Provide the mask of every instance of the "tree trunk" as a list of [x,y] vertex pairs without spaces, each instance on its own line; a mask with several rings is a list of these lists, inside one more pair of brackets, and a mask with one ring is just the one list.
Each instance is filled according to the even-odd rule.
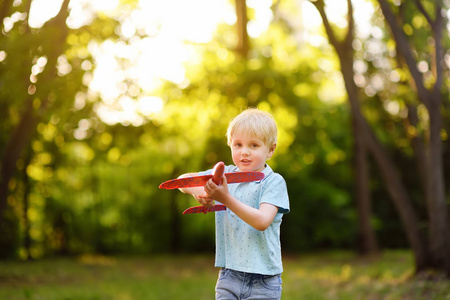
[[352,15],[353,11],[351,1],[347,0],[348,6],[348,31],[345,39],[341,42],[337,40],[332,29],[325,12],[325,5],[323,0],[319,0],[312,3],[316,6],[322,18],[329,41],[334,47],[338,55],[340,62],[346,90],[348,95],[352,114],[355,124],[357,124],[360,135],[355,135],[355,140],[359,136],[364,137],[364,145],[372,155],[380,170],[388,191],[393,201],[404,227],[408,239],[414,253],[416,267],[419,271],[427,265],[427,252],[418,228],[418,220],[412,206],[405,187],[397,170],[394,164],[386,151],[378,140],[361,112],[359,101],[359,91],[353,80],[354,75],[353,66],[353,51],[352,46],[354,21]]
[[248,20],[247,13],[246,0],[236,0],[237,31],[238,39],[238,43],[236,49],[236,51],[241,58],[247,58],[250,47],[249,38],[247,30],[247,26]]
[[428,109],[430,117],[430,140],[428,162],[427,166],[428,188],[428,193],[430,196],[428,203],[428,212],[430,227],[430,250],[433,256],[434,266],[440,269],[444,266],[446,274],[450,277],[450,237],[447,211],[448,207],[446,203],[444,182],[442,142],[441,137],[442,119],[437,99],[431,99],[432,104]]
[[[10,12],[11,9],[13,4],[13,0],[1,0],[1,2],[3,2],[0,6],[0,20],[2,20],[3,21],[5,17],[7,17]],[[4,27],[4,23],[2,22],[1,21],[0,28],[0,32],[2,32]]]
[[353,80],[353,65],[346,63],[345,58],[341,63],[341,67],[347,91],[351,105],[353,117],[358,120],[355,122],[360,126],[361,133],[364,138],[364,144],[375,160],[380,170],[389,194],[391,197],[405,229],[407,237],[415,255],[416,267],[418,270],[423,268],[427,263],[425,246],[418,227],[419,222],[413,208],[405,187],[401,180],[400,175],[394,164],[390,158],[387,152],[378,140],[361,112],[357,94],[357,88]]
[[30,221],[28,217],[29,207],[29,195],[31,190],[31,186],[30,179],[27,172],[27,168],[31,162],[32,156],[32,151],[31,146],[27,152],[26,158],[24,162],[23,177],[24,190],[23,201],[23,208],[24,230],[24,237],[23,246],[25,250],[26,260],[31,258],[30,252],[31,254],[31,246],[30,225]]
[[408,239],[414,253],[415,261],[416,271],[424,270],[429,262],[426,246],[418,228],[419,224],[418,219],[414,211],[406,189],[403,183],[402,183],[400,175],[394,163],[389,157],[387,153],[366,122],[363,127],[366,127],[366,140],[367,146],[375,160],[380,170],[389,194],[391,197],[402,222]]
[[418,9],[423,15],[430,25],[435,41],[435,53],[431,54],[435,56],[434,68],[435,84],[431,91],[425,87],[423,76],[419,72],[416,66],[416,61],[412,50],[409,45],[408,41],[389,5],[386,0],[378,0],[379,4],[387,23],[389,24],[393,37],[396,42],[399,53],[404,59],[415,85],[412,87],[416,89],[419,100],[426,106],[429,116],[429,143],[427,151],[426,176],[427,178],[425,196],[428,210],[430,251],[431,256],[429,260],[430,266],[442,270],[450,277],[450,237],[446,199],[445,194],[442,143],[441,137],[442,121],[442,116],[440,111],[442,104],[441,88],[443,84],[443,52],[442,42],[443,22],[442,9],[439,3],[435,3],[435,18],[433,21],[422,5],[420,1],[414,0]]
[[378,252],[378,244],[376,238],[375,233],[371,224],[372,208],[372,202],[369,189],[369,176],[367,152],[364,142],[363,132],[361,130],[361,126],[357,122],[355,118],[353,118],[353,129],[355,140],[355,146],[356,190],[357,216],[358,222],[358,250],[363,255],[376,255]]
[[[8,140],[2,160],[0,175],[0,227],[3,219],[3,214],[7,206],[7,199],[9,191],[9,182],[16,172],[16,163],[28,143],[29,145],[31,137],[34,132],[41,115],[46,108],[46,99],[48,98],[44,91],[41,95],[42,103],[41,107],[39,108],[40,112],[33,107],[33,101],[34,97],[30,96],[25,102],[25,106],[20,121],[11,135]],[[52,53],[47,53],[48,59],[47,65],[44,71],[40,76],[48,76],[44,81],[56,75],[57,58],[64,52],[64,42],[68,32],[65,22],[69,14],[68,7],[70,0],[64,0],[60,11],[56,17],[52,20],[54,22],[53,26],[60,28],[60,36],[54,38],[56,44],[50,49]],[[24,87],[25,89],[28,85],[27,83]]]
[[[370,222],[372,211],[371,199],[368,182],[369,178],[367,155],[367,148],[364,141],[365,132],[363,124],[361,124],[361,119],[357,117],[360,110],[359,103],[358,91],[353,81],[354,72],[352,68],[353,64],[353,49],[352,47],[354,24],[352,5],[348,0],[348,28],[347,35],[343,41],[337,40],[330,25],[326,14],[323,0],[313,3],[318,10],[322,18],[330,43],[335,49],[338,55],[341,65],[341,69],[344,79],[347,92],[351,106],[355,156],[355,166],[356,198],[358,218],[358,244],[360,252],[365,255],[378,254],[378,247],[375,234],[372,226]],[[345,67],[350,65],[350,69]]]
[[423,241],[418,228],[418,219],[414,211],[404,185],[401,180],[400,175],[386,151],[378,140],[367,122],[361,113],[357,95],[357,88],[353,81],[353,76],[352,65],[345,64],[345,61],[341,63],[344,80],[351,104],[353,117],[357,119],[356,123],[361,126],[360,130],[363,137],[365,146],[374,158],[380,170],[388,191],[400,216],[410,244],[414,251],[417,269],[421,269],[425,266],[426,258],[426,253]]
[[401,180],[400,175],[394,164],[390,158],[387,152],[378,140],[366,120],[362,114],[358,99],[358,89],[353,80],[353,64],[348,62],[350,60],[345,58],[344,51],[339,56],[341,63],[341,68],[347,92],[349,96],[349,100],[351,105],[353,118],[357,119],[356,123],[361,126],[362,136],[364,136],[364,143],[368,150],[374,158],[380,170],[389,194],[390,194],[404,227],[406,234],[415,256],[416,266],[417,270],[424,268],[427,262],[425,246],[418,227],[418,220],[405,187]]
[[37,125],[37,119],[34,113],[31,98],[27,104],[22,115],[20,122],[12,133],[6,146],[4,156],[2,160],[0,184],[0,224],[1,222],[2,213],[7,205],[7,201],[9,186],[9,182],[15,173],[16,171],[16,163],[20,156],[23,150],[29,142],[34,131]]

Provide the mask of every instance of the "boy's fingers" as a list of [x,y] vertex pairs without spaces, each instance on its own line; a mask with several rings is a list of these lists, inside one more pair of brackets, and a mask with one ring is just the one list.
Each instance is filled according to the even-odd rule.
[[205,185],[206,187],[206,185],[211,188],[216,187],[214,186],[218,186],[218,184],[217,184],[211,179],[209,179]]
[[202,206],[208,207],[212,206],[213,202],[213,200],[209,199],[202,199],[200,202],[200,204],[204,205]]
[[197,195],[199,203],[203,205],[204,206],[209,207],[213,205],[213,201],[215,201],[211,198],[210,198],[208,194],[203,194],[205,195]]

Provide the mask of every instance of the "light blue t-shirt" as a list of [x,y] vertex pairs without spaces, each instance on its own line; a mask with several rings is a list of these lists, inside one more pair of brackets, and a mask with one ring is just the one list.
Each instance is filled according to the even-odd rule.
[[[215,220],[216,224],[216,256],[215,267],[222,267],[248,273],[254,273],[266,275],[274,275],[282,273],[283,270],[281,256],[280,229],[283,214],[289,213],[289,201],[286,183],[282,176],[276,173],[267,165],[263,172],[265,176],[261,181],[229,184],[228,187],[230,194],[242,202],[254,208],[259,208],[261,203],[268,203],[278,207],[278,213],[270,226],[264,231],[258,231],[246,223],[230,210],[220,211],[216,212]],[[225,166],[225,173],[237,172],[240,170],[235,166]],[[213,170],[209,170],[201,174],[211,174]]]

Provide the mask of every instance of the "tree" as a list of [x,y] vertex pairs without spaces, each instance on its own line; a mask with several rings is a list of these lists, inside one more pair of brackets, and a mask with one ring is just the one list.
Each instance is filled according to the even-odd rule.
[[246,58],[250,49],[249,36],[248,37],[247,26],[248,21],[247,12],[246,0],[236,0],[236,13],[237,19],[236,26],[238,43],[236,49],[236,51],[241,57]]
[[348,26],[345,38],[340,42],[332,28],[325,11],[325,5],[323,1],[312,2],[318,10],[322,18],[330,44],[334,47],[341,63],[341,68],[350,104],[352,115],[352,125],[354,141],[354,160],[356,187],[355,199],[356,199],[358,215],[359,245],[360,251],[364,254],[376,254],[378,247],[374,231],[371,224],[371,201],[369,189],[369,176],[367,156],[368,149],[364,139],[367,134],[365,131],[365,121],[360,116],[360,93],[354,83],[353,78],[354,74],[353,69],[353,61],[354,51],[352,45],[354,37],[354,28],[355,26],[351,2],[347,0],[348,6]]
[[[424,4],[419,0],[413,1],[416,8],[426,20],[430,28],[430,36],[434,41],[434,46],[430,50],[429,56],[432,66],[434,83],[427,88],[424,76],[420,73],[417,67],[418,62],[414,54],[415,50],[402,28],[403,24],[408,24],[409,20],[403,18],[401,14],[395,15],[391,6],[386,0],[378,0],[381,9],[395,41],[399,56],[404,63],[411,76],[412,87],[416,93],[419,101],[425,105],[429,116],[429,139],[424,145],[426,150],[416,154],[420,161],[425,162],[425,174],[422,178],[425,189],[425,200],[427,204],[429,227],[430,265],[438,269],[444,270],[450,277],[450,235],[448,215],[448,206],[446,202],[444,178],[442,141],[441,134],[443,127],[442,106],[444,75],[444,55],[443,40],[445,13],[442,0],[425,4],[431,8],[432,13],[429,13]],[[414,116],[415,110],[411,109],[409,113]],[[401,4],[399,11],[401,11],[401,7],[409,4]]]
[[[9,183],[16,170],[16,163],[27,144],[29,144],[34,131],[38,123],[53,100],[51,85],[35,85],[29,81],[30,74],[25,72],[19,82],[21,86],[21,92],[17,94],[25,98],[18,100],[21,105],[22,109],[19,121],[8,138],[2,158],[0,184],[0,226],[2,226],[4,213],[7,206],[7,200],[9,189]],[[28,25],[28,18],[30,11],[31,1],[26,1],[24,5],[27,17],[16,29],[6,33],[4,26],[2,29],[2,34],[1,38],[8,49],[7,53],[13,57],[13,52],[8,51],[23,51],[28,58],[25,62],[25,70],[31,70],[32,60],[43,55],[47,58],[46,66],[40,77],[43,83],[54,80],[57,75],[57,59],[65,50],[65,42],[68,32],[65,22],[68,15],[68,10],[69,0],[65,0],[58,15],[50,22],[46,24],[41,36],[45,36],[45,32],[47,32],[47,42],[40,45],[33,45],[26,50],[16,48],[17,38],[32,41],[36,39],[37,35]],[[5,1],[2,7],[1,14],[4,18],[14,10],[13,1]],[[9,66],[9,59],[7,59],[7,65],[2,68],[3,86],[6,82],[4,75],[15,66]],[[2,101],[11,103],[12,99],[5,99],[4,97],[14,97],[14,92],[8,93],[4,92]],[[31,45],[21,45],[21,47],[28,47]],[[21,36],[20,32],[25,32]],[[2,86],[4,89],[9,87]],[[22,92],[28,90],[28,93]]]
[[[106,30],[109,20],[94,19],[92,27],[69,28],[66,22],[70,13],[69,6],[69,0],[64,0],[57,15],[38,28],[30,27],[29,20],[32,1],[23,1],[18,4],[14,1],[3,1],[0,12],[2,17],[0,38],[3,56],[0,66],[0,96],[2,123],[1,149],[0,184],[0,230],[8,230],[5,216],[10,208],[8,197],[12,189],[10,185],[23,158],[24,149],[30,145],[33,139],[38,139],[37,128],[53,118],[57,120],[70,114],[75,94],[85,88],[81,80],[86,70],[81,65],[91,59],[88,55],[80,57],[77,52],[87,47],[87,42],[84,38],[84,45],[79,42],[78,35],[101,39],[112,34]],[[94,27],[101,24],[103,31],[89,32]],[[7,241],[0,239],[8,247],[14,246]],[[66,67],[66,71],[61,71],[62,66]],[[67,38],[72,34],[71,41]]]
[[[435,6],[435,21],[430,17],[420,1],[414,2],[419,12],[423,14],[430,24],[435,43],[434,51],[435,61],[435,82],[432,88],[427,90],[422,76],[418,71],[412,49],[399,23],[399,18],[395,17],[389,4],[383,0],[379,0],[380,6],[385,18],[391,29],[399,51],[398,55],[405,61],[417,91],[418,97],[427,107],[430,118],[429,134],[428,157],[423,157],[425,151],[415,153],[422,159],[419,161],[426,161],[426,181],[422,185],[426,187],[425,198],[428,205],[430,247],[428,248],[424,238],[418,228],[418,218],[415,212],[410,198],[397,168],[385,148],[377,138],[361,111],[360,99],[362,95],[354,81],[352,40],[353,14],[352,3],[348,0],[348,29],[346,37],[342,43],[338,41],[325,12],[325,4],[323,0],[311,2],[316,6],[323,20],[325,29],[330,42],[334,47],[341,62],[341,68],[352,111],[352,115],[360,131],[364,146],[371,154],[380,170],[389,193],[396,207],[402,221],[415,257],[416,272],[420,272],[428,268],[435,268],[443,271],[450,275],[449,262],[449,242],[447,211],[444,188],[441,139],[442,117],[440,112],[442,108],[443,56],[441,40],[443,27],[442,6],[438,2]],[[415,110],[411,109],[409,113],[414,114]]]

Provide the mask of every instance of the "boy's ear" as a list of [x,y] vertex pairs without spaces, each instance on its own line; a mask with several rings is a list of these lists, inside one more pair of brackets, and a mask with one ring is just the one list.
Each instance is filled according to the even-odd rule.
[[268,155],[267,159],[270,159],[273,155],[277,145],[275,142],[272,146],[270,146]]

